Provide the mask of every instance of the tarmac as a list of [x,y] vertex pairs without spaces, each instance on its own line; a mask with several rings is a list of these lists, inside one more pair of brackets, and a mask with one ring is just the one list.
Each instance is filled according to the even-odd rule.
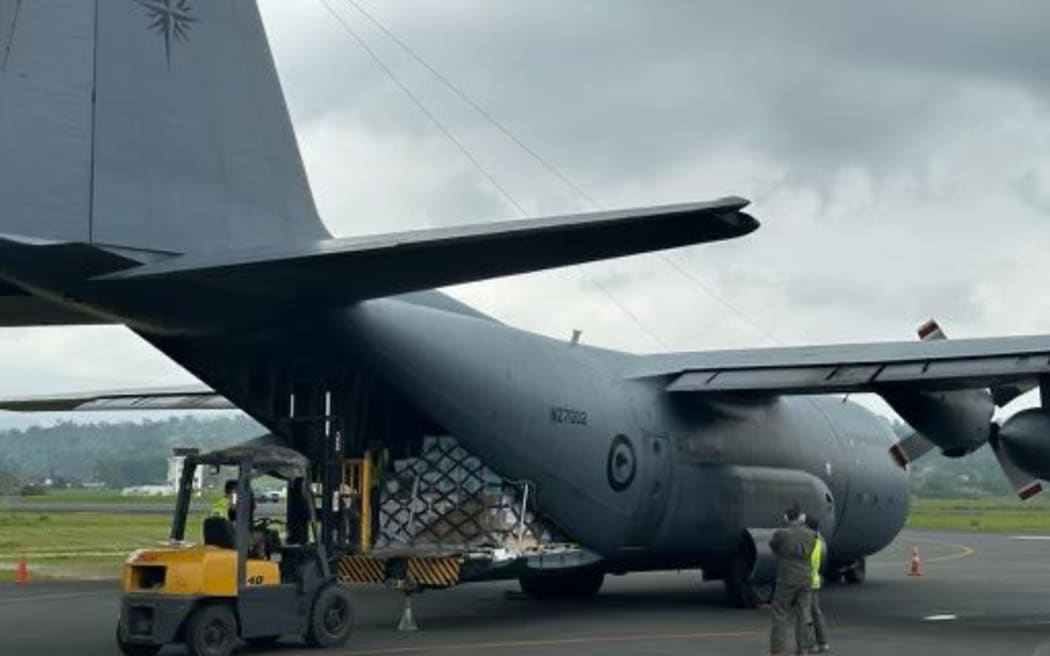
[[[747,611],[726,607],[720,583],[701,583],[698,571],[642,573],[608,578],[601,594],[591,600],[543,602],[520,596],[515,582],[476,584],[412,598],[419,632],[399,634],[395,629],[401,606],[401,596],[381,589],[355,591],[355,633],[346,647],[322,653],[353,655],[592,655],[613,656],[660,655],[758,655],[768,648],[769,610]],[[866,584],[829,586],[822,594],[833,653],[858,655],[963,654],[1050,656],[1050,536],[1021,536],[907,531],[885,551],[869,559]],[[117,653],[113,636],[119,600],[115,582],[72,583],[32,582],[27,586],[0,585],[0,655],[65,655],[91,656]],[[239,654],[319,654],[291,638],[266,650],[240,649]],[[913,544],[921,548],[923,577],[907,576],[908,561]],[[185,654],[179,646],[166,648],[162,654]]]

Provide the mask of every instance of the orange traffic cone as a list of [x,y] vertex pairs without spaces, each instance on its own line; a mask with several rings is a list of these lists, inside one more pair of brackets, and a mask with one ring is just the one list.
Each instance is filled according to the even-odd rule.
[[29,581],[29,573],[25,557],[23,556],[18,561],[16,566],[15,579],[16,584],[20,586],[26,585]]
[[912,553],[908,575],[911,576],[921,576],[921,561],[918,546],[913,546]]

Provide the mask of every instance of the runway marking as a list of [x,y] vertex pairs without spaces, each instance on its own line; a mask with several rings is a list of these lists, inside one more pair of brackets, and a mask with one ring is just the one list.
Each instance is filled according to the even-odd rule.
[[[973,555],[977,552],[975,549],[966,545],[925,538],[915,538],[905,541],[922,544],[929,544],[946,547],[959,550],[955,553],[929,558],[923,558],[922,563],[940,563],[965,558]],[[910,559],[897,561],[880,561],[869,563],[873,565],[909,565]]]
[[1050,541],[1050,535],[1015,535],[1009,537],[1010,540],[1023,541]]
[[5,605],[21,603],[27,603],[35,601],[46,601],[81,598],[96,596],[106,595],[111,593],[111,591],[99,591],[97,592],[73,593],[42,595],[34,595],[23,597],[10,598],[0,599],[0,605]]
[[954,614],[940,614],[936,615],[932,615],[922,618],[926,621],[953,621],[957,619],[957,616]]
[[343,653],[349,656],[372,656],[415,653],[429,651],[462,651],[486,649],[514,649],[534,647],[571,645],[578,644],[598,644],[625,643],[649,641],[684,640],[723,638],[756,637],[765,633],[757,631],[740,631],[736,632],[706,632],[655,634],[641,634],[610,636],[596,636],[573,638],[494,642],[433,644],[348,651]]

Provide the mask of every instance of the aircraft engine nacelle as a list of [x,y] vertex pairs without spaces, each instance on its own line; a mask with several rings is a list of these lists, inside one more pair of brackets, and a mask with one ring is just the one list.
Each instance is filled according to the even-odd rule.
[[939,447],[945,456],[952,457],[961,457],[981,447],[992,436],[992,422],[995,406],[991,393],[985,389],[935,392],[923,392],[907,390],[887,390],[879,393],[907,423],[925,438]]
[[776,577],[776,557],[770,549],[769,544],[775,529],[752,528],[745,530],[743,538],[746,552],[749,557],[749,567],[747,573],[747,579],[750,583],[761,586],[772,585]]
[[1006,421],[998,432],[997,441],[1013,463],[1019,468],[1036,478],[1043,479],[1050,479],[1050,412],[1041,408],[1034,408],[1019,412]]

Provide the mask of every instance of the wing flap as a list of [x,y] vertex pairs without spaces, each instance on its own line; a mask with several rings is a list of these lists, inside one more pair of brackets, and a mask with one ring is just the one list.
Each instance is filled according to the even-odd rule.
[[109,411],[118,410],[216,410],[237,409],[230,401],[209,388],[201,386],[183,386],[177,387],[87,392],[0,399],[0,410],[23,412]]
[[674,355],[643,356],[634,377],[664,376],[670,378],[666,390],[673,393],[718,393],[751,392],[789,394],[872,392],[896,386],[920,390],[974,389],[1012,385],[1026,388],[1036,385],[1040,377],[1050,375],[1050,335],[969,340],[936,341],[921,343],[891,343],[785,348],[703,354],[681,354],[676,364]]

